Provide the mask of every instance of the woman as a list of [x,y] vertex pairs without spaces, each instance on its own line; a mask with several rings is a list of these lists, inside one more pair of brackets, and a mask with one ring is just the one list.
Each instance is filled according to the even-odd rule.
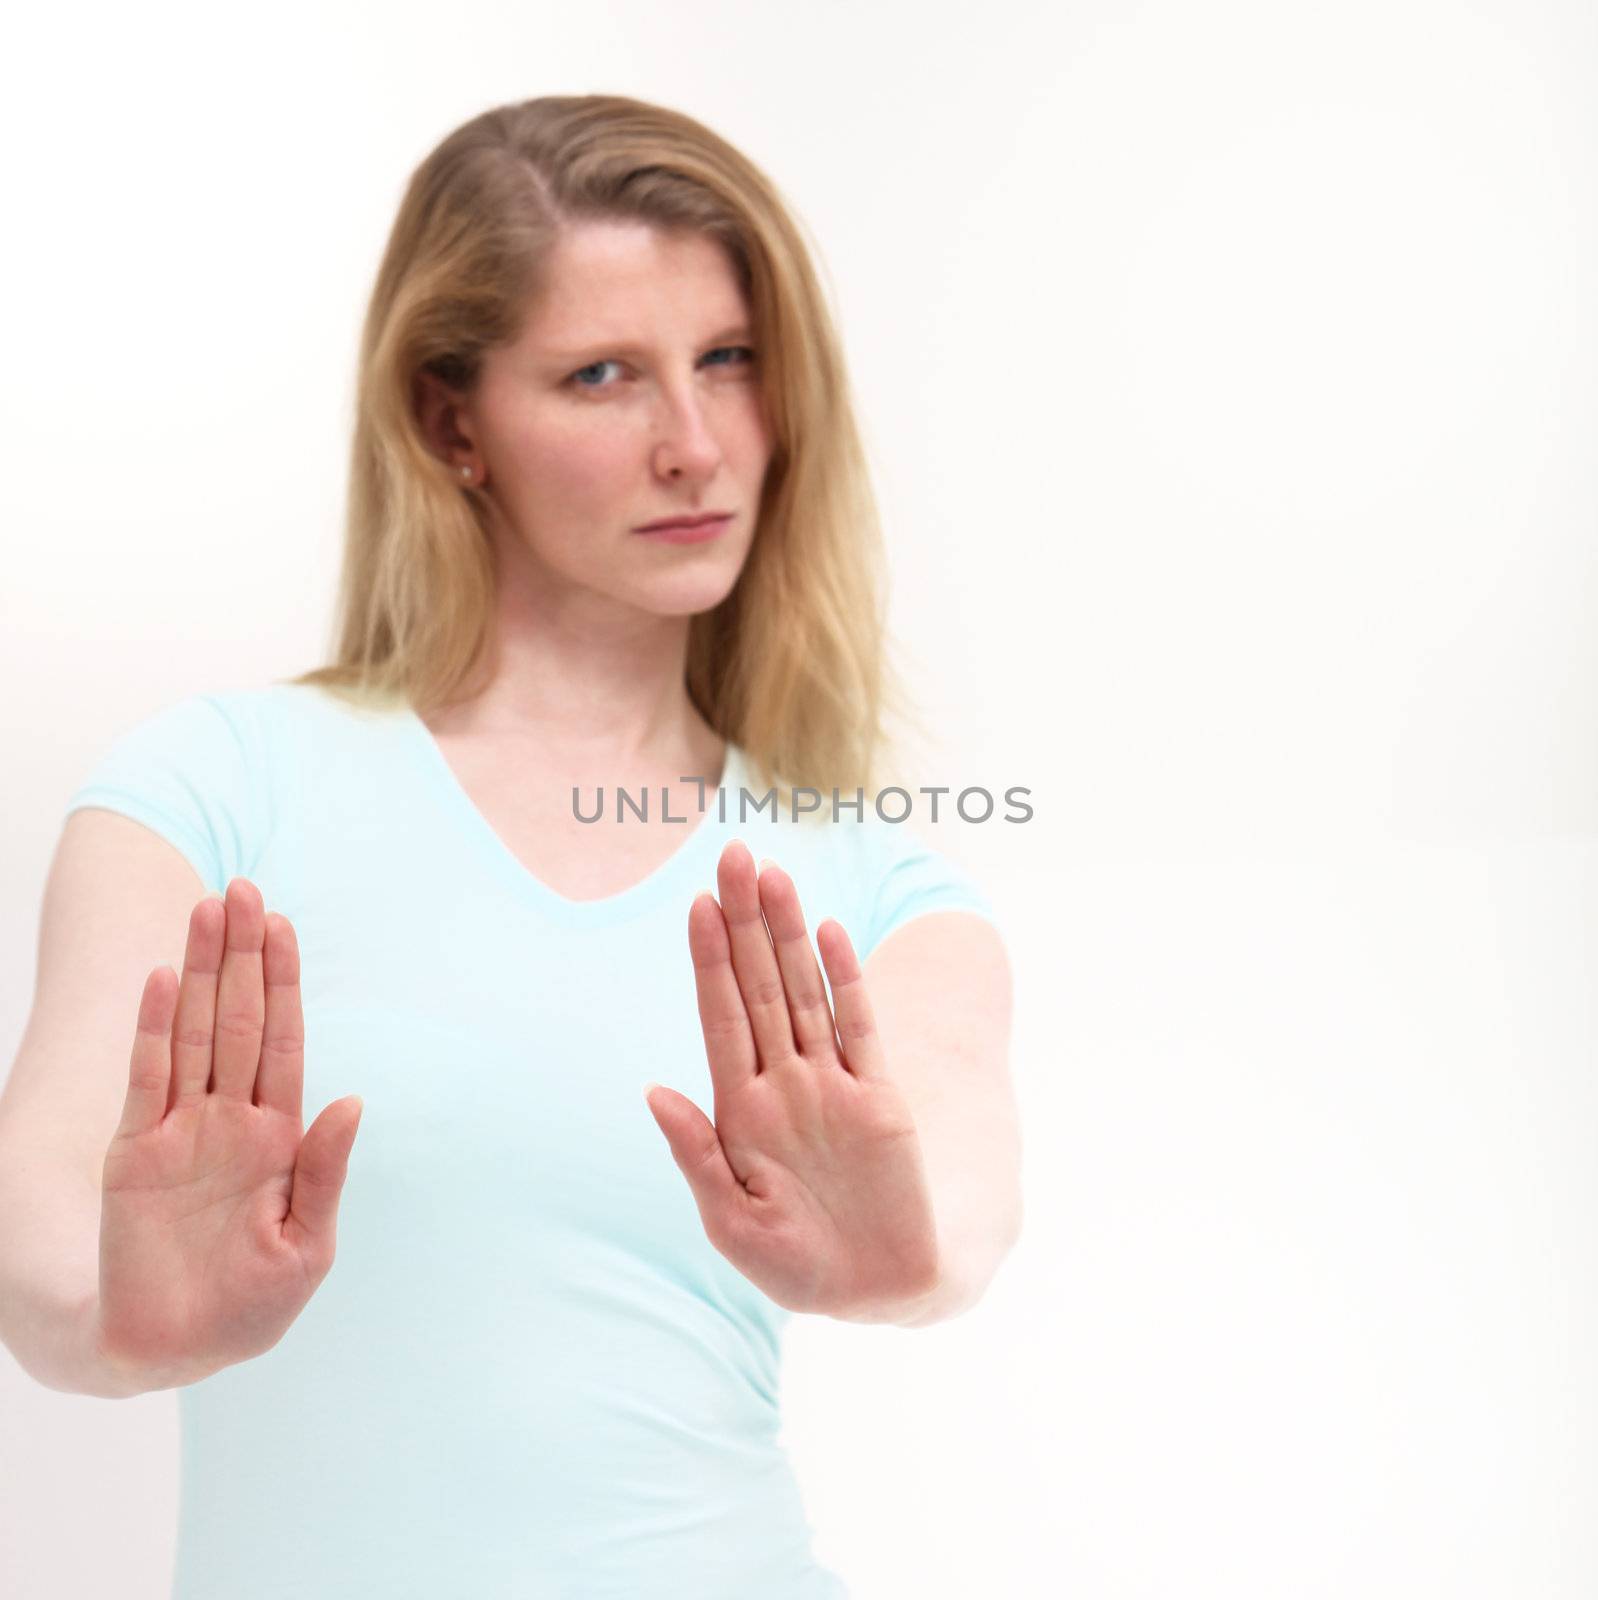
[[[548,98],[486,112],[447,137],[412,177],[380,267],[362,342],[336,663],[286,683],[181,701],[122,736],[71,800],[72,823],[153,829],[193,898],[183,972],[149,971],[102,1182],[98,1291],[83,1304],[100,1394],[180,1387],[183,1467],[176,1595],[817,1596],[844,1592],[810,1554],[808,1523],[777,1433],[780,1331],[795,1311],[922,1326],[972,1304],[1019,1229],[1019,1142],[1006,1069],[1009,975],[989,903],[949,862],[872,813],[884,683],[872,506],[835,337],[798,233],[766,178],[691,118],[628,98]],[[692,538],[648,525],[714,515]]]

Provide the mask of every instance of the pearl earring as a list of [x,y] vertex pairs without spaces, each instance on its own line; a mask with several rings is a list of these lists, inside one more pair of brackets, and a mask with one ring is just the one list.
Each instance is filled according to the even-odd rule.
[[472,480],[472,469],[470,465],[466,465],[461,468],[462,477],[468,481]]

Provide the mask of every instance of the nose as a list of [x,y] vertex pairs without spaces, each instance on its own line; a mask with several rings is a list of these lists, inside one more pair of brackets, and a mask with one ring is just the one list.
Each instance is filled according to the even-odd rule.
[[703,403],[690,382],[664,393],[654,435],[653,461],[654,469],[664,477],[683,472],[692,478],[711,477],[722,463],[722,450],[707,417]]

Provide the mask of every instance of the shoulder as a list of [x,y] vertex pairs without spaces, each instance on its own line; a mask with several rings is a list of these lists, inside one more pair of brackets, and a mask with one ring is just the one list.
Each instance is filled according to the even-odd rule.
[[265,775],[271,766],[261,718],[264,690],[195,692],[170,700],[121,725],[97,749],[66,805],[66,812],[89,806],[117,811],[161,834],[190,861],[207,887],[220,891],[231,876],[247,875],[271,824],[272,801]]
[[209,794],[242,811],[261,795],[281,762],[286,741],[306,718],[320,715],[326,697],[313,688],[281,682],[238,688],[197,691],[171,699],[114,728],[100,747],[86,786],[101,788],[159,788],[197,800]]
[[[907,822],[888,822],[867,809],[861,819],[819,824],[819,831],[826,836],[833,871],[847,879],[855,917],[849,930],[861,963],[892,933],[909,922],[939,911],[969,912],[967,917],[938,919],[950,928],[949,938],[968,943],[996,937],[998,919],[992,903],[971,872],[953,853]],[[928,931],[931,938],[943,937],[936,929]]]

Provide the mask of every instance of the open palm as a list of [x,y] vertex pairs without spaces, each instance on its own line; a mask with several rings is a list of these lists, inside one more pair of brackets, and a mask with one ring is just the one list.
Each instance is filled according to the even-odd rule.
[[717,864],[720,899],[702,893],[689,910],[689,942],[714,1096],[714,1121],[673,1089],[653,1088],[648,1103],[694,1196],[709,1241],[775,1303],[791,1310],[845,1316],[871,1308],[914,1305],[934,1289],[939,1266],[934,1216],[918,1137],[909,1104],[889,1075],[858,960],[844,928],[829,918],[816,932],[833,996],[830,1004],[791,877],[770,863],[758,875],[747,847],[734,840]]
[[352,1096],[328,1106],[307,1132],[302,1126],[303,1039],[297,943],[289,920],[266,912],[258,889],[246,879],[233,879],[224,902],[208,897],[193,908],[181,982],[164,966],[149,974],[141,1001],[123,1115],[103,1164],[97,1338],[104,1358],[162,1388],[189,1382],[264,1352],[277,1342],[326,1275],[334,1259],[337,1209],[360,1108]]

